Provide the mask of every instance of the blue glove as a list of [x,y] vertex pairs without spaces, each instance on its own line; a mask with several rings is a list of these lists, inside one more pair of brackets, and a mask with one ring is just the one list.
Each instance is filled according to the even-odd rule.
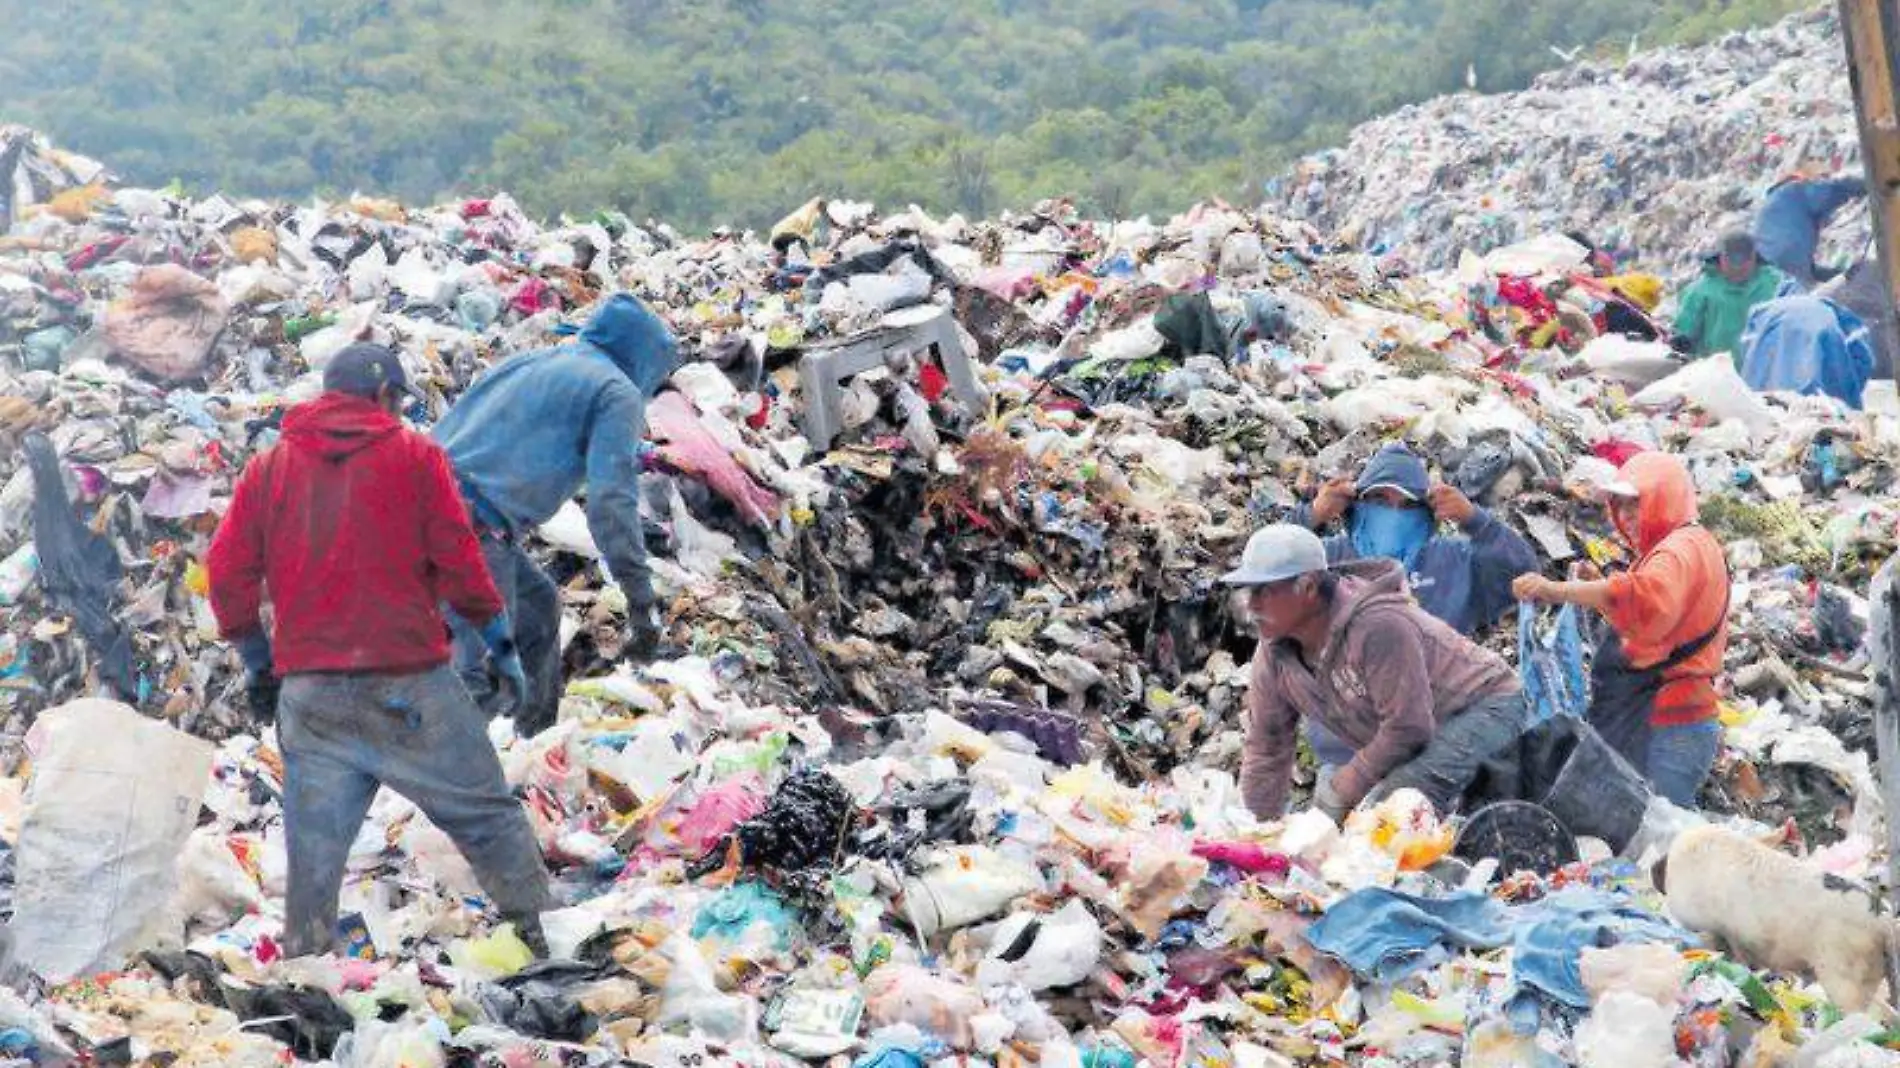
[[281,688],[281,684],[273,669],[272,648],[268,635],[261,629],[238,640],[235,645],[246,670],[246,698],[252,715],[260,722],[273,722],[276,717]]
[[528,686],[524,668],[512,632],[512,624],[504,611],[496,615],[481,629],[480,635],[490,654],[492,665],[502,685],[502,691],[493,712],[497,715],[512,715],[524,701]]
[[272,647],[268,635],[261,629],[236,640],[235,646],[241,660],[248,672],[253,675],[272,674]]

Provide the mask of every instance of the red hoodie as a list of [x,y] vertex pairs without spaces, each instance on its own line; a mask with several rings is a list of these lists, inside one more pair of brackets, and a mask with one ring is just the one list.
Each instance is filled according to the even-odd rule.
[[207,561],[212,606],[227,640],[258,631],[264,590],[267,585],[275,613],[274,662],[278,674],[334,671],[414,672],[443,664],[450,658],[441,602],[480,626],[503,609],[445,453],[427,437],[408,430],[375,402],[346,394],[328,393],[287,413],[281,443],[252,459],[238,481],[232,503],[212,541]]

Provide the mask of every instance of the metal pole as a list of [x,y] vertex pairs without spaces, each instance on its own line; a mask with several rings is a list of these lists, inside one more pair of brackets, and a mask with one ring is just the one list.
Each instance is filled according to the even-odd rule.
[[[1900,307],[1900,98],[1896,98],[1896,71],[1900,71],[1900,3],[1895,0],[1838,0],[1840,19],[1856,106],[1878,257],[1889,302],[1889,322],[1893,307]],[[1900,361],[1896,361],[1896,380],[1900,382]]]

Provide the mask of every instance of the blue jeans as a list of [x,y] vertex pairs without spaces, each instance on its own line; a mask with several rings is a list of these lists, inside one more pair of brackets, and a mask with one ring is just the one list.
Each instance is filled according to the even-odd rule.
[[[555,723],[564,681],[559,635],[560,607],[558,588],[522,548],[510,541],[485,531],[480,537],[485,560],[512,624],[516,643],[528,682],[527,690],[513,716],[519,735],[528,738]],[[478,630],[449,609],[444,611],[453,637],[454,668],[478,703],[484,706],[497,687],[487,667],[487,650]]]
[[324,953],[334,945],[341,884],[350,851],[380,785],[386,786],[415,803],[463,852],[487,896],[506,917],[538,915],[550,901],[546,869],[522,804],[509,792],[497,754],[486,733],[486,720],[448,666],[411,674],[336,673],[291,675],[282,682],[278,729],[285,768],[284,803],[288,858],[285,933],[286,950],[293,955]]
[[1723,732],[1720,722],[1711,721],[1675,726],[1651,726],[1648,748],[1647,776],[1657,793],[1679,807],[1695,809],[1700,787],[1710,772],[1719,753]]
[[1530,715],[1525,694],[1518,692],[1479,699],[1439,724],[1431,741],[1414,758],[1394,769],[1370,791],[1365,802],[1375,804],[1402,788],[1413,788],[1428,798],[1440,813],[1453,813],[1488,761],[1512,748],[1528,727]]

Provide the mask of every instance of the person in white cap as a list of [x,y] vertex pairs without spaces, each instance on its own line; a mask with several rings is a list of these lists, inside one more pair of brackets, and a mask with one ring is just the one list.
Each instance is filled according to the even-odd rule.
[[1596,732],[1646,775],[1658,793],[1680,807],[1694,808],[1702,786],[1720,754],[1723,736],[1715,678],[1722,670],[1727,646],[1731,580],[1722,543],[1698,522],[1698,503],[1693,477],[1679,458],[1662,452],[1644,452],[1630,458],[1604,491],[1613,527],[1637,555],[1631,568],[1606,578],[1588,573],[1563,583],[1532,572],[1514,583],[1518,596],[1533,603],[1577,605],[1597,611],[1609,625],[1592,660],[1591,704],[1586,718]]
[[1353,749],[1352,758],[1317,784],[1313,803],[1336,820],[1361,803],[1409,786],[1420,791],[1442,812],[1452,812],[1487,760],[1517,743],[1529,716],[1519,680],[1510,666],[1419,607],[1407,593],[1401,566],[1388,559],[1363,560],[1329,569],[1325,547],[1317,535],[1302,526],[1280,523],[1253,534],[1236,569],[1224,576],[1223,583],[1244,591],[1246,609],[1260,636],[1252,665],[1241,781],[1244,800],[1258,819],[1282,816],[1289,793],[1299,722],[1309,716]]

